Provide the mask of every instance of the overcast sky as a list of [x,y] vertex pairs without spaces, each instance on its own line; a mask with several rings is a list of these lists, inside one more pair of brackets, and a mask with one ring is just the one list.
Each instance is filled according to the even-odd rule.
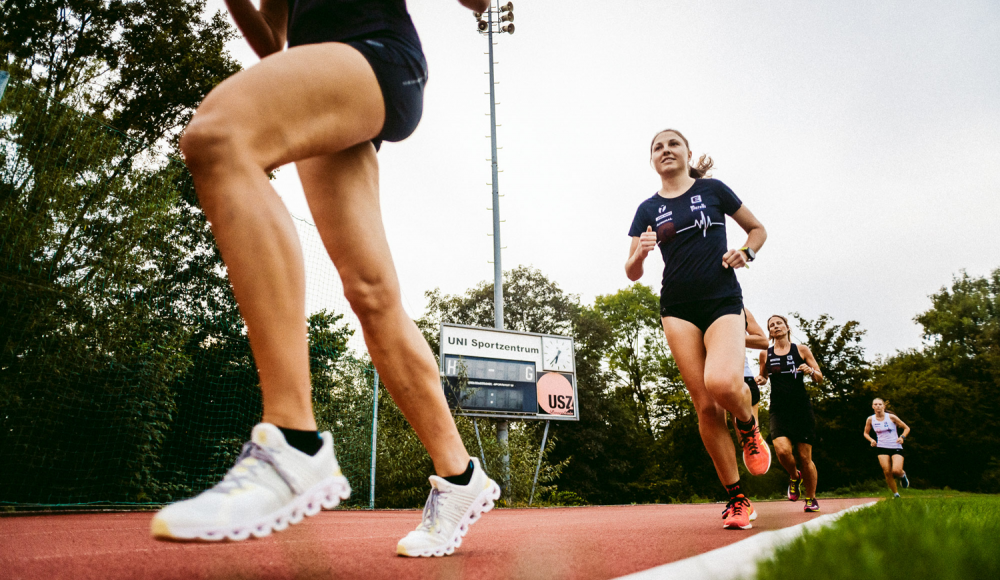
[[[827,312],[839,323],[857,319],[868,332],[864,345],[872,356],[921,345],[920,330],[912,318],[930,306],[929,297],[962,269],[979,277],[1000,265],[1000,3],[993,1],[801,1],[515,0],[515,34],[495,36],[501,205],[504,269],[530,264],[586,303],[630,285],[623,268],[630,240],[626,234],[637,206],[660,187],[658,177],[649,165],[649,141],[658,130],[671,126],[685,132],[696,156],[708,152],[716,161],[714,176],[728,184],[765,225],[769,237],[752,268],[739,273],[747,306],[759,316],[797,311],[811,318]],[[436,288],[455,295],[492,276],[489,121],[487,40],[476,32],[474,16],[454,0],[409,0],[408,7],[422,39],[430,70],[422,122],[413,136],[401,143],[384,145],[380,154],[383,212],[408,311],[414,318],[423,314],[425,291]],[[281,170],[275,186],[293,214],[310,219],[293,167]],[[658,290],[663,263],[655,252],[647,260],[643,282]],[[258,60],[240,39],[229,48],[246,67]],[[731,246],[741,246],[746,236],[731,219],[727,224]],[[211,9],[225,9],[222,0],[208,0]]]

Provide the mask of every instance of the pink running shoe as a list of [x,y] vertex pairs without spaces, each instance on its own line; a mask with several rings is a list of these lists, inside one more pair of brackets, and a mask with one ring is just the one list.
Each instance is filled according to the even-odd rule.
[[741,493],[730,501],[729,515],[724,522],[723,529],[739,529],[746,530],[752,528],[751,520],[756,519],[756,513],[750,501],[744,496]]
[[744,463],[751,475],[765,475],[769,469],[771,462],[771,456],[769,448],[760,433],[759,427],[755,422],[752,428],[745,431],[740,428],[740,434],[742,441]]

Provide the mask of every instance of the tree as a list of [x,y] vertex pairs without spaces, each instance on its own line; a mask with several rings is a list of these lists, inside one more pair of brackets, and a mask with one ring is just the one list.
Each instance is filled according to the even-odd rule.
[[[153,143],[175,144],[177,132],[210,88],[239,68],[222,48],[233,32],[221,17],[202,19],[203,2],[178,1],[0,1],[0,52],[14,77],[0,105],[0,285],[0,460],[29,467],[0,481],[5,501],[159,501],[186,494],[218,477],[219,466],[212,443],[247,432],[259,413],[259,394],[245,333],[207,223],[197,206],[189,175],[180,163],[150,151]],[[245,410],[205,424],[204,411],[225,401]],[[119,446],[106,452],[80,453],[82,446],[108,441]]]
[[905,447],[915,452],[907,455],[907,470],[919,483],[995,493],[1000,491],[1000,395],[1000,267],[984,277],[974,278],[963,272],[954,278],[950,288],[945,287],[931,296],[932,307],[914,318],[922,325],[925,344],[921,350],[907,350],[892,357],[877,371],[871,392],[885,399],[890,411],[898,415],[914,429]]

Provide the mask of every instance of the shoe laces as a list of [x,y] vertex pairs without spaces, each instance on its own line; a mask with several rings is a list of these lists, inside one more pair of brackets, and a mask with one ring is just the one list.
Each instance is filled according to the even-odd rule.
[[751,455],[757,454],[760,452],[757,441],[758,428],[756,425],[748,431],[740,434],[743,435],[744,445]]
[[446,500],[449,493],[447,490],[443,491],[433,487],[426,502],[423,511],[421,524],[417,527],[418,531],[424,531],[428,533],[433,533],[439,529],[439,520],[441,512],[441,503]]
[[274,453],[252,441],[248,441],[243,446],[236,463],[219,483],[209,491],[228,493],[234,489],[244,487],[244,483],[253,480],[257,472],[265,465],[270,466],[293,492],[298,493],[299,491],[291,475],[278,464]]
[[749,506],[749,501],[745,496],[739,495],[737,497],[731,498],[727,504],[727,509],[730,513],[731,517],[735,517],[741,514],[745,508]]

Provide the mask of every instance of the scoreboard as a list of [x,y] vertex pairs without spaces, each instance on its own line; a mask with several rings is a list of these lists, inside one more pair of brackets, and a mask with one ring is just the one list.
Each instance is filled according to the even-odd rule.
[[508,331],[448,324],[442,324],[440,353],[442,384],[450,407],[462,415],[481,417],[558,420],[579,420],[573,341],[568,337]]

